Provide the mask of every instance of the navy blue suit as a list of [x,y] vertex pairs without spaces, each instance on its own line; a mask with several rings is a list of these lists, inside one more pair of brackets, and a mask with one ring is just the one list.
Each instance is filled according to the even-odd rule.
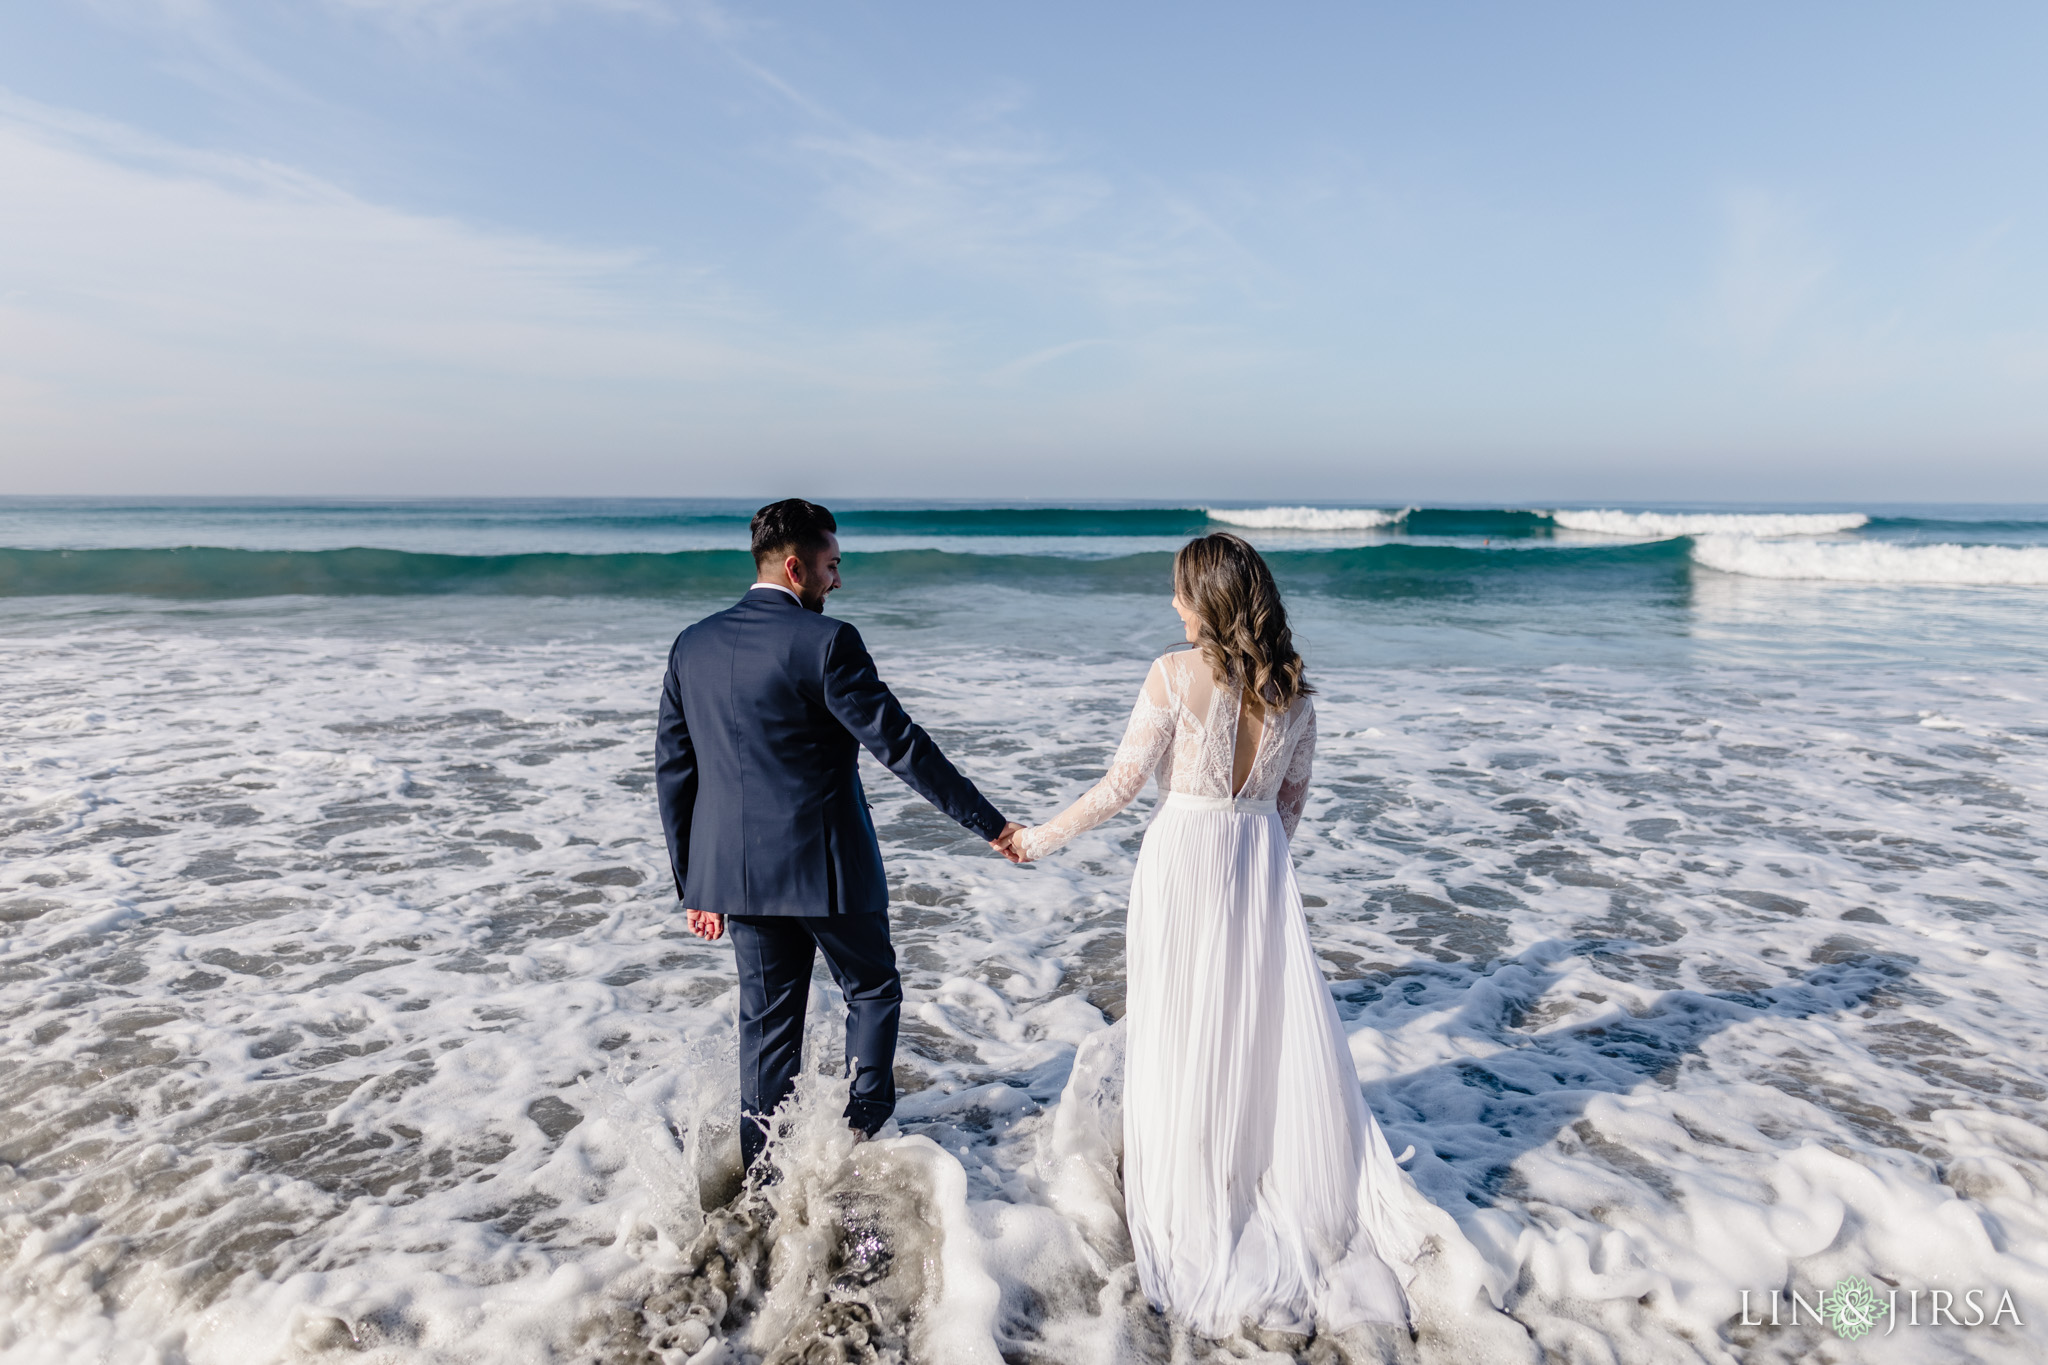
[[790,1092],[800,1059],[802,1024],[814,951],[821,948],[849,1003],[847,1055],[856,1065],[848,1118],[872,1133],[894,1109],[893,1058],[901,996],[887,924],[888,886],[871,817],[856,766],[861,746],[952,819],[988,840],[1000,834],[1005,819],[955,768],[882,683],[855,627],[809,610],[778,589],[756,587],[737,604],[684,630],[672,648],[663,687],[656,750],[657,797],[677,892],[684,907],[727,915],[741,969],[742,1154],[750,1165],[765,1139],[765,1120]]

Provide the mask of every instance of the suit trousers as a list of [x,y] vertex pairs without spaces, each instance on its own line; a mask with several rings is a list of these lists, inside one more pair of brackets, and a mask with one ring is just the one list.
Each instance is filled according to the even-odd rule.
[[892,1115],[896,1101],[893,1072],[902,994],[886,913],[815,916],[732,916],[727,919],[738,960],[740,987],[741,1140],[743,1164],[750,1169],[766,1143],[772,1114],[792,1092],[801,1061],[803,1033],[814,955],[820,951],[847,1004],[845,1056],[853,1067],[851,1092],[845,1115],[851,1125],[871,1135]]

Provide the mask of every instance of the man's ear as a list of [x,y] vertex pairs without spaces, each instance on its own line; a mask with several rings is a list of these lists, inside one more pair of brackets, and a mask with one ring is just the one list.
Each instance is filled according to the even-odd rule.
[[802,560],[799,556],[793,554],[786,557],[782,566],[785,578],[792,586],[803,587],[805,580],[805,567]]

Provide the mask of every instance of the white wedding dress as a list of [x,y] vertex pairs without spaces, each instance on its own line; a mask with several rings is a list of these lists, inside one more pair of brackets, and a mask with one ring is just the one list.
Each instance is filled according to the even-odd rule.
[[1231,787],[1241,711],[1240,688],[1217,685],[1199,651],[1187,650],[1155,660],[1107,776],[1062,815],[1019,836],[1026,854],[1038,858],[1119,812],[1155,774],[1164,795],[1142,842],[1131,890],[1126,930],[1128,979],[1123,1104],[1125,1210],[1142,1290],[1153,1304],[1207,1337],[1227,1337],[1247,1321],[1272,1330],[1335,1331],[1367,1322],[1408,1323],[1407,1285],[1422,1234],[1387,1142],[1365,1104],[1337,1013],[1311,945],[1288,847],[1305,805],[1315,739],[1314,708],[1305,696],[1264,725],[1241,789]]

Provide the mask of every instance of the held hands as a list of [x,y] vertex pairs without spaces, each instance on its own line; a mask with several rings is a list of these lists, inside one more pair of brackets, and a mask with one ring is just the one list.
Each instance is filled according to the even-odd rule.
[[[706,941],[716,941],[724,935],[725,917],[718,913],[693,909],[685,909],[686,923],[691,933]],[[996,838],[989,841],[990,846],[1012,863],[1021,864],[1031,860],[1018,841],[1018,837],[1027,827],[1018,822],[1009,821]]]
[[[725,917],[718,913],[687,908],[685,912],[687,926],[692,934],[706,941],[716,941],[722,937],[725,929]],[[1016,840],[1026,827],[1020,823],[1012,821],[1006,824],[995,840],[990,841],[989,845],[1013,863],[1021,864],[1030,860]]]
[[1012,863],[1021,864],[1030,860],[1017,840],[1017,836],[1025,830],[1026,826],[1014,821],[1007,823],[997,837],[989,842],[992,847]]

